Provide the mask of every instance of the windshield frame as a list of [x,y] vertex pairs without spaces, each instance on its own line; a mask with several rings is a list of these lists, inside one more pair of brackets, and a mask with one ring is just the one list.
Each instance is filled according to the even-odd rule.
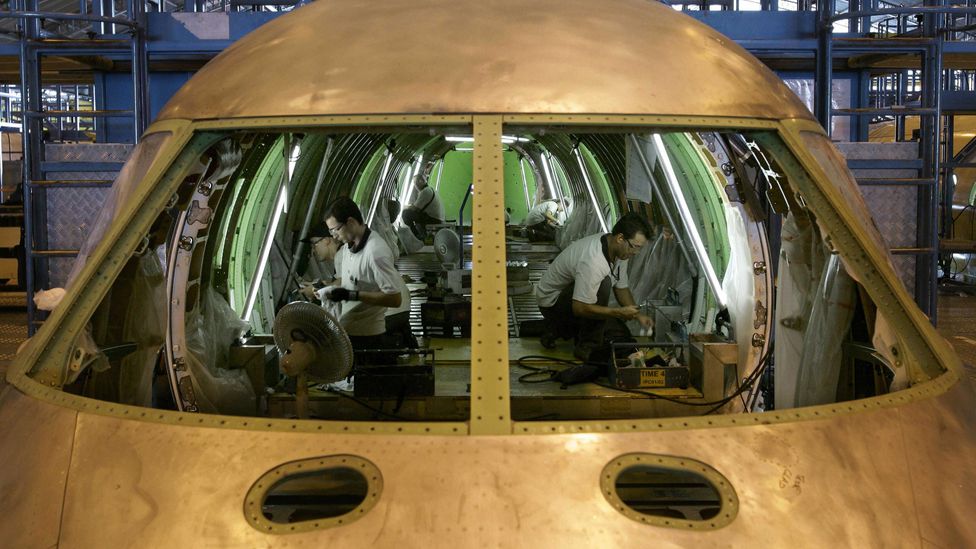
[[[772,417],[768,414],[593,421],[513,422],[510,417],[508,367],[507,335],[498,345],[499,322],[507,326],[506,307],[497,306],[487,323],[492,327],[482,332],[472,327],[472,377],[470,421],[465,423],[329,422],[219,416],[152,410],[74,396],[58,390],[64,380],[73,341],[59,334],[80,332],[112,284],[127,259],[180,182],[179,161],[186,157],[187,144],[211,130],[278,129],[285,127],[382,126],[472,124],[483,145],[475,150],[474,176],[477,186],[502,193],[501,154],[500,138],[502,125],[562,125],[587,129],[601,126],[699,130],[760,130],[797,158],[805,175],[804,200],[818,216],[834,209],[846,223],[855,212],[843,207],[813,157],[801,150],[800,131],[823,132],[814,122],[705,117],[552,115],[408,115],[400,116],[334,116],[205,121],[196,122],[170,120],[151,126],[150,132],[169,131],[173,134],[117,219],[78,276],[76,285],[10,368],[7,380],[29,395],[79,410],[132,418],[140,413],[145,420],[186,425],[189,416],[195,425],[231,428],[340,433],[486,435],[559,433],[632,432],[799,420],[890,406],[943,394],[958,378],[959,360],[924,320],[922,313],[904,302],[910,299],[904,289],[893,286],[896,278],[881,265],[883,254],[844,227],[845,237],[832,239],[845,255],[864,258],[851,266],[854,275],[868,276],[868,283],[898,304],[889,320],[898,333],[925,347],[924,354],[946,371],[933,380],[894,394],[860,400],[858,409],[843,403],[783,411]],[[492,264],[504,278],[504,257],[495,255],[504,242],[502,206],[479,200],[485,205],[474,213],[482,218],[475,231],[479,244],[474,256],[477,266],[472,307],[484,306],[496,297],[487,281],[493,278]]]

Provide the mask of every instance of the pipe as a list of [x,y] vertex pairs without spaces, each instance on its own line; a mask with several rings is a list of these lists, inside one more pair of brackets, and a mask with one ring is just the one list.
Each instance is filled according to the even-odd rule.
[[724,308],[727,303],[727,297],[707,256],[704,244],[692,219],[690,209],[685,200],[672,165],[660,134],[653,134],[652,139],[657,150],[659,160],[665,173],[665,179],[668,184],[672,197],[678,208],[679,216],[684,223],[684,228],[692,240],[693,248],[700,265],[703,269],[707,280],[720,305]]
[[298,262],[304,253],[306,244],[304,240],[307,236],[311,225],[315,207],[318,203],[319,198],[322,185],[324,181],[326,170],[333,150],[334,140],[330,135],[327,140],[327,144],[318,173],[313,193],[308,206],[299,236],[299,240],[292,258],[285,284],[278,298],[279,303],[287,294],[288,282],[295,274]]
[[692,258],[686,247],[686,244],[680,236],[677,225],[670,211],[664,203],[663,195],[657,184],[656,180],[653,176],[653,171],[646,158],[638,140],[635,134],[630,134],[631,141],[638,155],[645,173],[651,183],[651,187],[655,198],[661,203],[663,212],[675,236],[675,238],[688,264],[695,267],[697,264]]

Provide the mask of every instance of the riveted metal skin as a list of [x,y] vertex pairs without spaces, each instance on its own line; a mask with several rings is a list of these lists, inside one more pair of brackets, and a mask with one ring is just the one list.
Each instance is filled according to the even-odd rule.
[[[610,461],[604,468],[601,474],[601,490],[610,505],[629,518],[640,523],[686,530],[712,530],[724,527],[734,520],[738,512],[738,498],[732,486],[726,478],[713,468],[704,463],[691,459],[673,456],[642,453],[635,453],[620,456]],[[617,489],[617,482],[620,474],[632,467],[652,467],[659,471],[663,470],[692,473],[707,481],[718,495],[719,508],[714,516],[707,519],[691,520],[642,513],[629,506],[621,498]]]
[[503,161],[500,146],[502,127],[500,116],[477,116],[475,120],[474,130],[475,144],[473,171],[475,180],[473,195],[474,229],[478,235],[474,240],[472,274],[472,394],[471,398],[472,434],[506,434],[511,432],[509,394],[506,252],[504,224],[504,196]]
[[[946,371],[932,380],[890,395],[846,403],[767,413],[625,421],[509,422],[502,382],[477,380],[478,372],[497,374],[497,369],[478,370],[478,357],[491,357],[498,344],[473,347],[472,396],[502,396],[502,404],[473,405],[470,423],[421,423],[319,422],[176,413],[95,401],[60,392],[23,375],[32,364],[38,372],[65,364],[55,349],[71,347],[52,330],[78,322],[78,316],[55,313],[10,372],[11,386],[0,413],[23,417],[38,413],[37,406],[63,410],[74,424],[74,443],[59,445],[24,431],[10,432],[3,447],[15,464],[38,452],[71,468],[66,476],[22,475],[18,469],[0,470],[0,484],[30,495],[30,505],[44,506],[33,494],[55,494],[54,501],[63,503],[60,542],[69,546],[105,546],[136,538],[152,544],[293,545],[302,543],[393,544],[407,536],[436,537],[444,546],[523,539],[526,545],[628,545],[652,533],[666,546],[708,545],[703,532],[661,531],[626,517],[607,503],[600,490],[600,472],[614,457],[635,452],[651,452],[702,461],[726,477],[740,498],[739,515],[726,527],[707,533],[719,545],[752,543],[759,539],[791,544],[798,530],[809,543],[884,546],[925,539],[937,545],[958,546],[976,538],[967,510],[976,507],[976,482],[967,465],[976,447],[972,389],[959,377],[957,360],[940,339],[932,339],[911,315],[900,320]],[[248,490],[266,471],[295,460],[338,453],[355,455],[374,463],[383,475],[385,490],[376,506],[353,524],[285,536],[257,532],[241,512]],[[111,234],[123,245],[95,250],[85,292],[68,294],[66,301],[88,315],[109,285],[126,254],[130,232],[115,227]],[[159,185],[141,187],[132,199],[151,212],[167,203],[173,186],[158,171]],[[135,235],[147,229],[155,215],[130,207],[120,219]],[[474,173],[490,190],[493,155],[488,150]],[[499,117],[476,117],[477,130],[489,137],[498,133]],[[496,243],[492,222],[483,220],[474,227],[476,239]],[[834,230],[842,254],[868,245]],[[823,216],[831,214],[831,202],[806,193],[809,206]],[[789,144],[791,126],[763,123],[754,126],[776,130]],[[178,127],[174,141],[182,148],[195,126]],[[741,119],[711,120],[710,127],[742,128]],[[836,199],[839,194],[828,185],[811,179],[805,183]],[[649,117],[613,117],[609,122],[639,125]],[[22,513],[16,502],[0,499],[0,512]],[[28,527],[34,534],[52,529],[40,516]],[[857,268],[879,276],[870,254]],[[158,526],[186,523],[186,516],[201,517],[185,529]],[[695,127],[693,122],[667,118],[676,127]],[[532,519],[551,526],[543,529],[523,527]],[[552,507],[553,487],[558,486],[560,507]],[[137,520],[117,521],[119,514],[131,511]],[[260,128],[268,120],[248,120],[243,125]],[[104,485],[117,486],[111,498],[104,496]],[[43,443],[43,450],[23,443],[26,439]],[[316,120],[298,119],[296,125],[316,125]],[[904,305],[894,289],[889,301]],[[596,516],[584,524],[570,517]],[[575,117],[560,117],[559,123],[579,122]],[[168,150],[161,156],[175,160],[177,153]],[[448,522],[432,517],[458,517]]]
[[[9,385],[0,398],[0,539],[14,547],[400,547],[407,546],[645,547],[650,539],[658,547],[808,546],[813,547],[963,547],[976,545],[976,399],[956,357],[907,297],[871,240],[850,230],[861,207],[842,204],[849,181],[832,181],[803,146],[801,131],[822,132],[805,109],[775,76],[725,38],[658,3],[641,0],[606,0],[598,4],[582,0],[492,0],[461,4],[450,0],[372,2],[317,1],[243,39],[198,74],[171,102],[149,131],[173,134],[62,302],[8,370]],[[179,183],[179,167],[198,139],[228,130],[466,125],[473,122],[476,134],[474,253],[476,306],[496,306],[496,311],[474,310],[471,418],[468,422],[341,422],[257,418],[171,412],[91,400],[60,391],[74,335],[79,333]],[[506,287],[501,231],[501,202],[489,198],[501,185],[499,135],[503,124],[763,131],[809,173],[804,199],[818,219],[831,219],[828,234],[887,312],[919,382],[913,388],[870,399],[767,413],[638,420],[512,422],[508,410],[507,339],[498,340],[497,324],[505,321],[504,301],[493,298]],[[350,524],[286,534],[256,530],[243,512],[249,491],[264,474],[286,464],[342,453],[369,461],[382,474],[383,490],[372,509]],[[726,479],[739,499],[737,516],[719,530],[687,531],[633,521],[612,506],[601,492],[601,473],[614,459],[639,452],[702,462]]]
[[0,475],[0,509],[4,513],[0,524],[0,538],[6,547],[53,547],[59,543],[59,526],[73,443],[77,411],[28,396],[7,385],[0,392],[0,461],[3,465]]
[[[262,533],[291,534],[347,525],[362,517],[376,505],[380,498],[383,490],[383,481],[381,472],[370,462],[357,456],[349,455],[333,455],[294,461],[276,467],[257,479],[245,498],[243,512],[250,525]],[[326,470],[349,469],[358,473],[365,484],[366,492],[362,501],[347,513],[333,517],[310,519],[290,523],[274,522],[265,516],[262,507],[269,492],[280,482],[287,477],[312,476],[320,475],[323,481],[329,480]]]
[[[863,547],[920,546],[923,538],[934,546],[961,547],[976,534],[969,512],[974,502],[969,458],[958,450],[974,427],[967,389],[959,386],[942,397],[801,422],[762,423],[740,415],[746,426],[683,429],[679,423],[661,431],[558,434],[543,436],[432,436],[338,435],[153,423],[81,412],[67,478],[60,542],[67,547],[123,546],[131,540],[150,546],[400,546],[409,538],[437,547],[478,546],[643,547],[650,536],[662,547],[741,546],[764,540],[774,547],[793,545]],[[353,523],[323,530],[283,535],[261,533],[250,525],[241,510],[252,484],[271,469],[296,460],[335,454],[355,455],[372,462],[383,475],[384,490],[375,507]],[[715,531],[684,531],[638,523],[611,506],[600,492],[602,470],[618,456],[643,452],[686,458],[707,464],[729,481],[739,499],[738,515],[727,525]],[[30,523],[3,522],[5,529],[28,528]],[[48,454],[65,461],[67,453],[50,447]],[[51,406],[23,398],[18,404],[47,407]],[[18,512],[6,498],[2,511]],[[8,473],[3,473],[4,487],[13,483]]]
[[763,119],[812,118],[808,110],[774,73],[728,38],[666,5],[642,0],[615,0],[601,3],[596,14],[591,0],[485,0],[459,8],[454,0],[388,0],[380,7],[340,1],[314,2],[293,13],[275,19],[229,47],[198,72],[161,111],[159,119],[213,119],[326,114],[431,113],[505,113],[616,114],[671,113],[693,116],[738,115]]

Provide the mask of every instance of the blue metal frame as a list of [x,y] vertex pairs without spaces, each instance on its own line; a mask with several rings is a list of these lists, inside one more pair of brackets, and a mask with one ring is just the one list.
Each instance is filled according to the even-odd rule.
[[[149,105],[146,19],[142,0],[127,0],[127,19],[100,14],[102,9],[114,10],[114,4],[94,3],[96,13],[54,13],[37,11],[38,0],[18,0],[15,11],[0,12],[0,18],[19,19],[22,33],[19,47],[22,104],[23,172],[25,259],[28,331],[32,336],[43,315],[35,308],[32,298],[35,291],[48,285],[47,259],[53,257],[70,257],[78,253],[74,250],[54,250],[49,248],[47,234],[46,189],[54,187],[104,186],[104,182],[80,181],[48,181],[45,173],[64,170],[79,171],[120,170],[121,163],[47,162],[43,160],[43,119],[76,116],[78,112],[55,112],[43,110],[41,98],[43,84],[40,71],[41,57],[52,52],[61,55],[82,52],[89,55],[101,53],[116,55],[121,51],[128,53],[131,63],[131,77],[132,101],[130,109],[84,111],[86,117],[105,119],[123,116],[131,119],[132,141],[136,143],[149,124]],[[46,41],[41,31],[40,20],[60,20],[92,23],[95,39]],[[126,43],[117,41],[116,26],[127,28]],[[94,96],[105,91],[96,88]]]
[[[852,116],[851,139],[867,139],[870,116],[884,110],[869,110],[871,74],[865,70],[834,73],[833,60],[875,51],[925,52],[923,114],[923,157],[911,167],[921,167],[918,179],[863,181],[875,185],[918,185],[920,196],[918,248],[925,265],[917,275],[916,299],[935,321],[935,278],[939,236],[938,213],[951,202],[951,187],[939,185],[940,161],[939,135],[941,115],[946,111],[976,112],[976,92],[940,92],[941,60],[945,53],[976,53],[976,42],[945,41],[942,32],[947,14],[964,14],[969,22],[976,9],[944,6],[946,0],[927,0],[924,7],[889,7],[881,0],[851,0],[847,13],[836,13],[835,0],[816,2],[801,0],[781,5],[778,0],[762,0],[763,11],[688,11],[684,13],[718,30],[763,60],[803,61],[813,67],[816,86],[814,113],[829,132],[831,116]],[[137,141],[153,116],[193,73],[189,72],[149,72],[148,61],[212,57],[248,33],[286,11],[261,11],[301,5],[293,0],[233,0],[217,2],[187,1],[184,10],[199,13],[146,13],[146,5],[139,0],[128,0],[126,17],[117,17],[112,0],[93,0],[90,14],[84,1],[78,14],[54,14],[37,12],[38,0],[15,0],[15,12],[0,13],[0,17],[18,17],[23,23],[23,39],[19,45],[0,44],[0,55],[20,55],[23,90],[40,90],[38,60],[47,52],[103,54],[112,58],[131,57],[133,64],[132,78],[112,73],[96,74],[94,93],[99,109],[132,111],[132,124],[128,127],[107,116],[100,118],[98,137],[100,141]],[[122,39],[117,45],[46,44],[40,39],[40,18],[91,22],[102,31],[101,38]],[[864,41],[872,27],[872,15],[893,15],[892,30],[902,33],[909,29],[904,14],[923,14],[927,16],[920,28],[925,40],[907,44],[889,40]],[[30,185],[28,174],[43,174],[43,170],[67,166],[42,162],[40,123],[36,117],[24,117],[25,187]],[[43,192],[33,198],[28,186],[25,197],[27,245],[38,252],[44,248]],[[838,78],[851,78],[852,109],[841,112],[831,108],[831,82]],[[39,96],[24,92],[25,110],[40,112]],[[905,103],[906,73],[902,72],[895,87],[899,105]],[[831,24],[843,20],[851,21],[848,34],[834,34]],[[810,67],[781,71],[783,77],[804,77],[810,74]],[[187,24],[189,17],[207,21],[204,33]],[[28,283],[33,290],[35,273],[33,260],[27,260]],[[904,134],[904,116],[895,116],[897,137]],[[737,3],[722,2],[723,8],[736,7]],[[207,9],[222,10],[202,14]]]

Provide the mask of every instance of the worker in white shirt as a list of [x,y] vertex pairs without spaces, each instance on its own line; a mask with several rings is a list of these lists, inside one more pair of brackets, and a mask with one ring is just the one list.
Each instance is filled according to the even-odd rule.
[[337,256],[343,244],[332,237],[325,224],[323,223],[311,227],[302,242],[310,246],[310,254],[319,266],[320,271],[324,269],[323,278],[310,283],[303,283],[299,291],[306,299],[314,299],[316,290],[332,284],[337,277],[339,270],[339,264]]
[[[624,321],[636,320],[647,330],[654,324],[648,316],[641,314],[630,291],[627,275],[628,261],[647,243],[650,229],[645,219],[630,212],[620,219],[609,234],[596,234],[577,240],[559,254],[537,284],[536,297],[541,312],[546,321],[547,332],[540,338],[544,347],[554,348],[558,338],[574,338],[574,357],[584,361],[589,360],[594,350],[606,347],[605,332],[630,336]],[[608,307],[611,288],[620,307]]]
[[568,196],[560,200],[554,199],[543,200],[528,211],[524,223],[529,241],[550,241],[555,240],[556,228],[562,225],[566,211],[570,202]]
[[[398,276],[396,281],[401,297],[401,305],[395,308],[388,307],[385,312],[385,331],[387,343],[384,347],[399,348],[417,348],[418,342],[411,329],[409,318],[411,307],[411,297],[410,292],[402,277]],[[341,272],[343,260],[348,250],[342,243],[332,237],[326,225],[324,223],[312,227],[304,241],[311,246],[311,253],[315,260],[328,266],[332,265],[336,274]],[[307,299],[317,298],[320,293],[324,299],[323,305],[337,316],[341,316],[341,304],[326,299],[324,289],[329,286],[341,286],[341,280],[335,276],[328,276],[324,279],[303,286],[300,291]]]
[[429,169],[418,174],[414,179],[416,193],[412,201],[403,211],[401,216],[404,223],[418,239],[423,240],[426,236],[426,225],[444,222],[444,208],[435,189],[428,185]]
[[389,308],[398,308],[402,305],[401,278],[395,267],[392,252],[383,238],[371,237],[371,231],[364,221],[359,207],[348,197],[341,197],[331,204],[325,216],[325,223],[332,237],[346,244],[347,248],[341,254],[341,265],[338,273],[340,286],[333,288],[323,295],[329,300],[342,303],[340,323],[348,334],[355,350],[386,348],[386,343],[383,336],[386,331],[385,314]]

